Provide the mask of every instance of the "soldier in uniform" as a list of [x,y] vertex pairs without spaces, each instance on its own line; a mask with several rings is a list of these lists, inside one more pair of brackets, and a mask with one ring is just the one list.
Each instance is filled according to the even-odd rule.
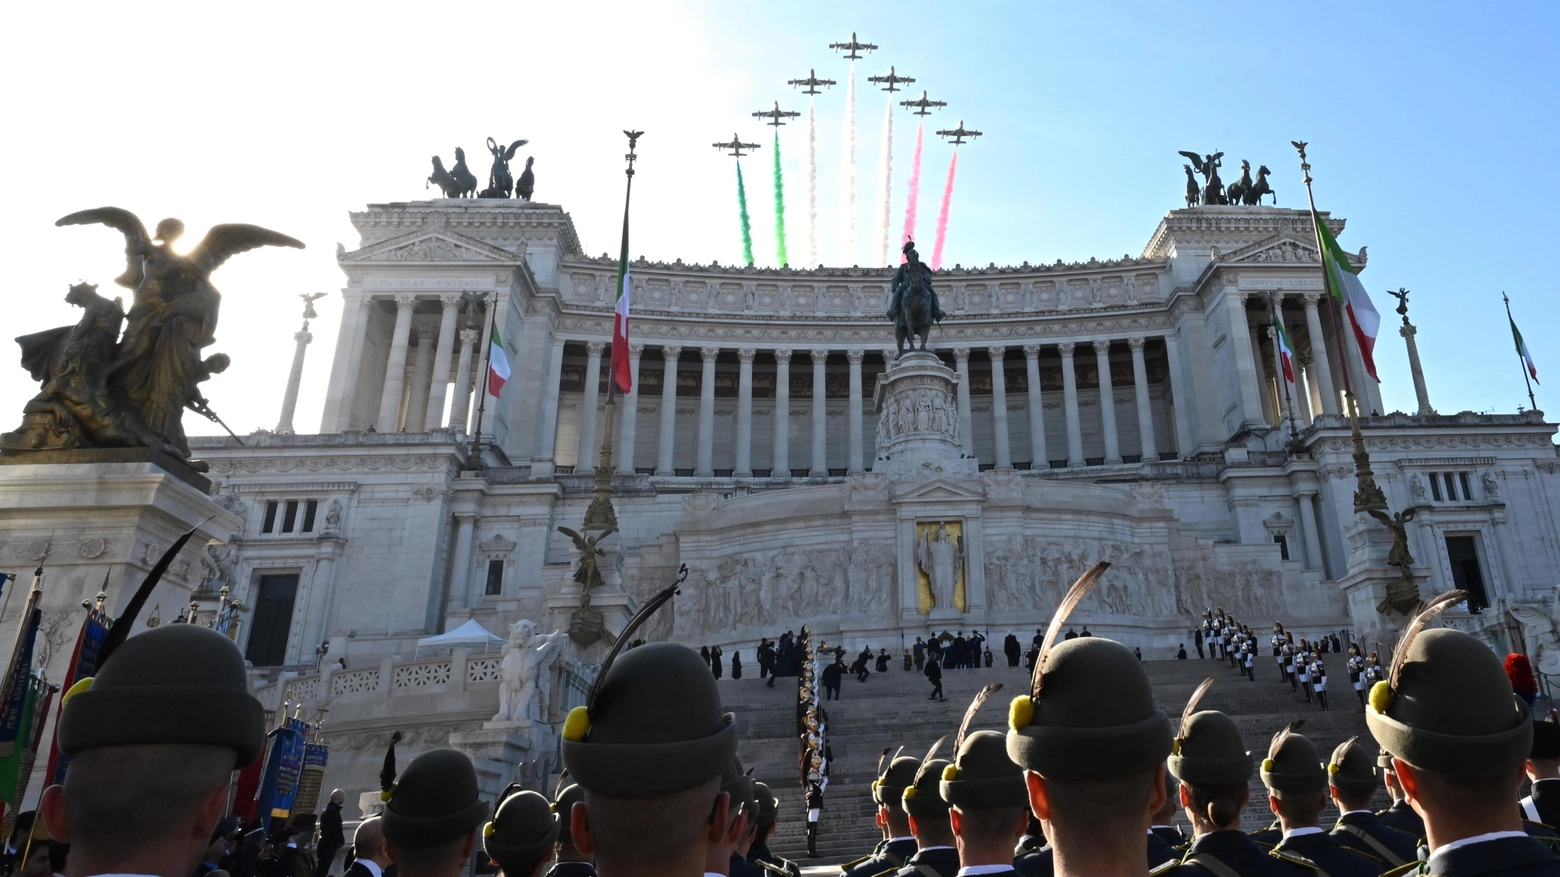
[[911,832],[908,814],[902,806],[903,791],[913,783],[920,761],[910,756],[898,756],[887,760],[889,750],[885,749],[879,775],[872,785],[872,798],[877,807],[877,823],[885,833],[885,838],[870,855],[841,866],[843,877],[873,877],[884,872],[895,872],[916,853],[916,841]]
[[564,764],[583,791],[583,800],[571,809],[570,835],[579,851],[594,855],[596,870],[604,877],[630,873],[679,875],[702,872],[709,847],[720,844],[734,809],[728,794],[721,790],[721,778],[737,750],[737,733],[733,715],[723,711],[715,679],[695,651],[678,644],[652,643],[615,655],[609,655],[584,706],[574,707],[564,724],[561,747]]
[[1531,782],[1531,793],[1519,802],[1527,820],[1552,827],[1560,826],[1560,725],[1546,721],[1534,722],[1533,744],[1525,767],[1527,776]]
[[1385,788],[1393,803],[1386,809],[1375,814],[1384,825],[1409,835],[1421,842],[1425,835],[1423,819],[1407,802],[1398,783],[1390,754],[1381,749],[1377,759],[1377,765]]
[[1350,678],[1351,684],[1356,692],[1362,710],[1365,705],[1365,684],[1363,679],[1365,663],[1357,644],[1351,644],[1349,657],[1346,666]]
[[519,791],[503,799],[492,818],[483,828],[483,844],[486,854],[501,870],[504,877],[540,877],[543,869],[552,858],[559,833],[559,821],[552,804],[544,796],[532,791]]
[[776,827],[778,807],[778,800],[766,783],[754,781],[756,831],[746,859],[773,877],[801,877],[800,865],[772,853],[768,846],[768,840]]
[[939,747],[934,745],[927,758],[922,760],[912,783],[902,793],[901,806],[909,818],[909,825],[917,845],[917,851],[897,873],[897,877],[955,877],[961,867],[950,820],[949,805],[941,796],[940,782],[945,768],[952,764],[948,760],[932,757]]
[[547,877],[596,877],[593,858],[579,851],[572,840],[569,823],[574,804],[583,800],[583,790],[576,784],[571,783],[559,790],[553,807],[558,815],[559,831],[557,842],[557,861],[547,873]]
[[440,877],[460,870],[475,851],[478,835],[490,812],[490,806],[481,796],[474,767],[467,755],[452,749],[436,749],[415,757],[397,779],[393,776],[393,763],[387,759],[387,772],[382,778],[385,806],[381,821],[388,856],[395,862],[399,877]]
[[1029,817],[1027,792],[1022,769],[1008,756],[1004,735],[996,731],[980,730],[969,734],[957,748],[953,764],[944,770],[939,792],[950,808],[950,826],[955,837],[962,874],[1018,876],[1013,867],[1013,851],[1017,840],[1025,834]]
[[1421,871],[1439,877],[1560,875],[1560,857],[1524,832],[1520,811],[1510,803],[1516,799],[1524,764],[1531,751],[1533,730],[1526,704],[1512,691],[1500,660],[1485,644],[1463,632],[1450,629],[1423,630],[1424,624],[1442,609],[1466,598],[1466,592],[1452,591],[1435,598],[1406,627],[1387,678],[1373,688],[1367,701],[1366,724],[1378,743],[1389,752],[1406,800],[1424,819],[1429,857]]
[[1334,749],[1327,766],[1330,794],[1341,815],[1331,833],[1332,837],[1344,846],[1374,856],[1391,869],[1417,860],[1417,838],[1389,827],[1367,808],[1378,784],[1373,755],[1353,737]]
[[[70,844],[69,869],[73,876],[130,873],[160,877],[190,877],[225,811],[232,773],[258,759],[265,739],[263,709],[248,691],[243,655],[229,638],[199,625],[167,625],[124,640],[115,648],[105,648],[96,676],[79,682],[67,693],[58,725],[58,748],[73,758],[64,784],[46,788],[38,807],[53,840]],[[135,618],[122,616],[115,624],[127,630]]]
[[1262,763],[1260,774],[1263,784],[1268,790],[1268,804],[1281,823],[1284,835],[1274,850],[1290,853],[1311,861],[1329,877],[1377,877],[1387,864],[1381,859],[1342,845],[1320,826],[1320,815],[1328,802],[1328,773],[1310,739],[1291,731],[1295,724],[1275,735],[1267,756]]

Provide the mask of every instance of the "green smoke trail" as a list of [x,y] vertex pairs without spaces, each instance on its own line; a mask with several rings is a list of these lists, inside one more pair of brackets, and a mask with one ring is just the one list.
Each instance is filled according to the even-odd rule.
[[778,265],[783,266],[788,265],[788,260],[785,225],[784,192],[780,147],[778,140],[778,128],[776,128],[774,139],[774,162],[773,169],[775,209],[776,213],[775,224],[776,232]]
[[742,174],[739,160],[737,166],[737,175],[740,223],[743,246],[743,256],[745,265],[750,266],[754,265],[750,219]]

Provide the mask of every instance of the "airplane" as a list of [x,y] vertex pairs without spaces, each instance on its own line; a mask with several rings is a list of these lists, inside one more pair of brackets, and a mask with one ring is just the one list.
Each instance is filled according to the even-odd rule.
[[733,150],[728,154],[738,158],[743,157],[743,150],[757,150],[761,146],[756,143],[747,143],[741,142],[738,136],[734,133],[733,140],[728,143],[724,143],[718,142],[711,145],[716,148]]
[[940,136],[952,138],[953,145],[957,146],[963,143],[966,138],[972,139],[979,136],[982,136],[982,132],[964,129],[962,119],[956,129],[937,130],[936,134]]
[[789,80],[787,84],[794,86],[805,86],[802,92],[811,95],[821,93],[818,87],[821,86],[827,87],[836,84],[835,81],[817,78],[813,69],[809,69],[809,76],[805,79],[797,79]]
[[858,42],[856,33],[854,31],[849,42],[829,44],[829,48],[837,50],[847,50],[848,54],[843,57],[853,60],[864,57],[857,52],[877,50],[877,45]]
[[772,110],[766,111],[762,111],[751,113],[754,117],[771,119],[765,124],[777,127],[786,124],[782,119],[789,118],[794,118],[800,115],[798,112],[780,110],[776,101]]
[[946,102],[931,100],[927,98],[927,92],[923,90],[922,96],[917,100],[913,100],[901,101],[900,104],[908,108],[915,107],[914,114],[925,116],[930,114],[932,108],[937,108],[946,106]]
[[916,81],[912,78],[908,77],[902,77],[897,75],[893,66],[891,66],[889,74],[885,76],[874,76],[868,77],[868,81],[876,83],[887,83],[883,90],[890,92],[900,90],[895,86],[900,83],[910,83]]

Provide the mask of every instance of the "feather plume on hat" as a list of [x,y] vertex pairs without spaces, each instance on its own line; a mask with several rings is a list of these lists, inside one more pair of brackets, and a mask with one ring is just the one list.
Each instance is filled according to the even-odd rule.
[[1374,685],[1369,695],[1369,703],[1378,712],[1384,713],[1391,704],[1400,680],[1400,673],[1415,638],[1424,630],[1428,623],[1452,606],[1467,599],[1468,592],[1464,590],[1449,590],[1422,604],[1399,637],[1391,665],[1385,678]]
[[1202,681],[1193,692],[1183,709],[1175,737],[1172,743],[1172,754],[1179,754],[1182,743],[1191,718],[1197,712],[1197,708],[1215,681],[1215,677],[1209,676]]
[[953,751],[957,756],[979,710],[995,693],[1003,688],[1003,683],[995,682],[986,685],[978,692],[964,714],[954,740]]
[[947,736],[945,735],[938,738],[933,744],[923,758],[912,783],[912,787],[918,786],[923,778],[928,767],[943,744],[947,740]]
[[381,771],[379,775],[381,789],[380,796],[382,802],[388,802],[395,791],[397,772],[395,746],[403,739],[401,731],[397,730],[392,735],[389,742]]
[[1063,625],[1070,614],[1095,585],[1111,564],[1106,561],[1099,561],[1077,579],[1060,602],[1041,644],[1040,652],[1035,661],[1031,685],[1031,698],[1038,698],[1043,685],[1043,672],[1047,657]]

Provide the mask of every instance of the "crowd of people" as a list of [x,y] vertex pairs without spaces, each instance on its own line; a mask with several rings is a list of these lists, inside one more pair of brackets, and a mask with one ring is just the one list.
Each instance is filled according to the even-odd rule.
[[[1266,644],[1277,666],[1280,683],[1287,682],[1294,693],[1303,694],[1307,703],[1314,703],[1322,710],[1331,709],[1328,698],[1329,680],[1326,662],[1331,654],[1344,654],[1343,642],[1337,633],[1322,634],[1313,640],[1303,636],[1298,639],[1279,622],[1274,622]],[[1264,646],[1256,632],[1219,609],[1207,610],[1191,631],[1198,658],[1225,661],[1249,681],[1256,681],[1256,655]],[[1361,710],[1366,708],[1367,691],[1386,675],[1378,653],[1372,650],[1367,657],[1358,643],[1350,643],[1343,664]],[[1178,652],[1177,658],[1187,659],[1184,643]]]

